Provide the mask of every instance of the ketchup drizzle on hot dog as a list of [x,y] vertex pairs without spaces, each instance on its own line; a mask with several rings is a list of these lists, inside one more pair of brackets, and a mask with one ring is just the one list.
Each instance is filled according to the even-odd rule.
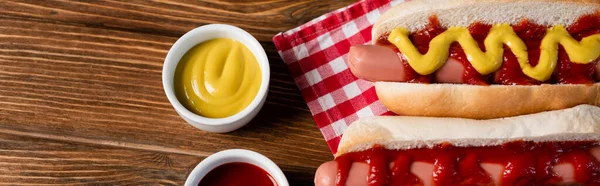
[[391,169],[391,184],[389,185],[415,185],[420,183],[420,182],[419,178],[410,171],[411,164],[413,160],[410,156],[400,154],[396,157],[394,161],[394,165]]
[[[434,164],[434,172],[431,177],[436,185],[487,185],[494,184],[492,179],[480,166],[481,162],[500,164],[505,168],[499,184],[504,185],[546,185],[557,184],[563,181],[551,169],[559,163],[571,163],[575,169],[575,181],[580,184],[589,185],[600,184],[600,162],[590,154],[590,149],[600,146],[595,142],[545,142],[541,143],[518,141],[497,146],[479,147],[457,147],[447,144],[442,144],[430,149],[392,150],[387,150],[380,146],[376,146],[366,151],[348,153],[336,158],[338,166],[338,175],[348,175],[351,163],[356,162],[366,162],[369,166],[368,186],[391,185],[410,185],[421,184],[420,180],[410,172],[410,165],[415,162],[425,162]],[[338,179],[337,186],[345,185],[346,177],[342,179]],[[389,160],[394,162],[392,167],[385,166]]]
[[[463,80],[465,84],[485,85],[492,84],[515,85],[533,85],[545,83],[576,84],[594,84],[594,78],[595,70],[596,63],[580,64],[576,64],[570,61],[564,49],[560,45],[558,64],[553,74],[553,78],[545,82],[540,82],[525,75],[521,69],[516,58],[509,48],[505,46],[504,60],[501,68],[494,74],[486,75],[482,75],[473,68],[471,64],[467,59],[460,45],[455,43],[450,47],[449,56],[462,62],[465,68],[463,75]],[[514,31],[525,43],[528,49],[530,64],[534,65],[538,62],[540,54],[540,43],[549,27],[536,24],[527,20],[524,20],[518,24],[512,26]],[[428,25],[423,29],[411,34],[410,39],[422,54],[426,53],[429,49],[429,43],[433,38],[446,30],[439,22],[436,16],[432,16]],[[600,13],[583,16],[566,29],[575,39],[580,40],[584,37],[600,33]],[[483,43],[492,25],[477,22],[469,26],[469,31],[473,37],[479,44],[482,49],[486,49]],[[404,58],[403,60],[406,78],[412,83],[434,83],[431,74],[426,76],[416,73],[408,64]],[[389,46],[393,48],[401,55],[398,49],[396,48],[387,40],[388,34],[385,34],[376,41],[377,45]]]

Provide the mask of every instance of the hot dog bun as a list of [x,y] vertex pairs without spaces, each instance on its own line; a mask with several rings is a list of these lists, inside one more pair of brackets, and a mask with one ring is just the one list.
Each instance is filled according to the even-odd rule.
[[458,118],[438,118],[403,116],[377,116],[360,119],[352,124],[345,132],[340,142],[336,156],[337,157],[346,153],[366,150],[371,148],[375,145],[382,145],[385,149],[396,150],[402,150],[420,148],[430,148],[436,145],[447,142],[454,146],[465,147],[475,147],[501,145],[507,142],[519,140],[538,142],[573,141],[600,141],[600,107],[588,105],[581,105],[572,108],[507,118],[487,120],[478,120]]
[[514,116],[568,108],[583,104],[600,106],[600,82],[592,85],[580,85],[546,84],[530,86],[520,86],[494,85],[486,86],[455,84],[426,84],[391,82],[375,82],[376,91],[380,101],[390,110],[400,115],[446,117],[455,117],[479,119],[488,119]]
[[555,0],[416,0],[402,3],[393,7],[381,16],[377,21],[373,27],[372,32],[373,44],[381,36],[395,28],[402,27],[414,32],[423,29],[429,22],[429,17],[433,15],[437,15],[441,25],[445,27],[460,26],[468,26],[475,22],[479,22],[487,24],[505,23],[516,24],[524,19],[533,20],[538,24],[543,25],[570,25],[583,15],[593,14],[600,11],[600,1],[594,0],[563,0],[559,1]]

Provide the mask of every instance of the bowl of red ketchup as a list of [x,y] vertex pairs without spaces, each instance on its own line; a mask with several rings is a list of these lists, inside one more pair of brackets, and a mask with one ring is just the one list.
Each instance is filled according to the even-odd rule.
[[253,151],[241,149],[231,149],[218,152],[208,157],[196,166],[189,175],[184,186],[237,186],[244,185],[277,186],[289,186],[286,177],[278,166],[272,161],[263,155]]

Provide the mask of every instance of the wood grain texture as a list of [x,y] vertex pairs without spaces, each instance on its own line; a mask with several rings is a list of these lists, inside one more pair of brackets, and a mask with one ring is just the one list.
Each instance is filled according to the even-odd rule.
[[14,135],[0,134],[0,177],[3,185],[19,185],[24,183],[32,185],[49,184],[72,185],[82,184],[99,185],[108,185],[112,184],[127,185],[160,184],[165,185],[181,185],[180,180],[185,180],[186,174],[202,159],[195,156],[118,148],[52,140]]
[[[0,164],[5,161],[7,167],[0,165],[0,183],[18,184],[32,183],[77,184],[89,182],[104,184],[151,184],[182,185],[192,167],[205,157],[220,150],[235,148],[245,148],[264,154],[281,166],[293,185],[311,184],[315,168],[321,163],[333,159],[307,107],[285,65],[281,60],[271,40],[274,34],[293,28],[320,15],[352,3],[348,1],[170,1],[92,1],[0,1],[0,142]],[[208,23],[224,23],[241,27],[257,37],[267,52],[271,67],[271,86],[264,108],[250,124],[237,131],[226,134],[207,133],[193,128],[179,117],[169,103],[162,88],[161,76],[162,64],[168,50],[178,37],[193,28]],[[143,161],[129,157],[147,157]],[[84,168],[87,163],[91,164],[89,169]],[[151,166],[153,160],[158,166]]]

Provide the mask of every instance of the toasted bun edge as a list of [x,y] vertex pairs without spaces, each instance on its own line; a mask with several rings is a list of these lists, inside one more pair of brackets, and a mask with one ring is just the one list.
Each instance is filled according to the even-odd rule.
[[582,105],[572,108],[513,117],[487,120],[478,120],[458,118],[445,118],[398,116],[377,116],[362,118],[352,123],[341,138],[336,157],[351,152],[363,151],[372,148],[375,144],[391,150],[402,150],[420,148],[431,148],[442,143],[449,143],[455,146],[464,147],[494,146],[517,140],[539,142],[572,141],[600,141],[600,107],[589,105]]
[[554,110],[570,108],[578,105],[585,104],[600,106],[600,82],[591,85],[581,84],[576,85],[558,84],[547,84],[527,86],[509,85],[492,85],[486,86],[455,84],[427,84],[392,82],[376,82],[375,87],[378,98],[389,110],[399,115],[441,117],[454,117],[478,119],[489,119],[522,115]]
[[441,25],[445,27],[460,26],[468,26],[476,22],[488,24],[495,24],[502,23],[517,24],[525,19],[541,25],[561,25],[568,26],[572,24],[579,18],[584,15],[588,15],[600,12],[600,1],[586,0],[566,0],[562,1],[548,0],[416,0],[401,3],[391,8],[378,18],[372,30],[373,43],[383,35],[398,27],[402,27],[407,29],[413,33],[424,28],[429,24],[429,18],[434,15],[439,19]]

